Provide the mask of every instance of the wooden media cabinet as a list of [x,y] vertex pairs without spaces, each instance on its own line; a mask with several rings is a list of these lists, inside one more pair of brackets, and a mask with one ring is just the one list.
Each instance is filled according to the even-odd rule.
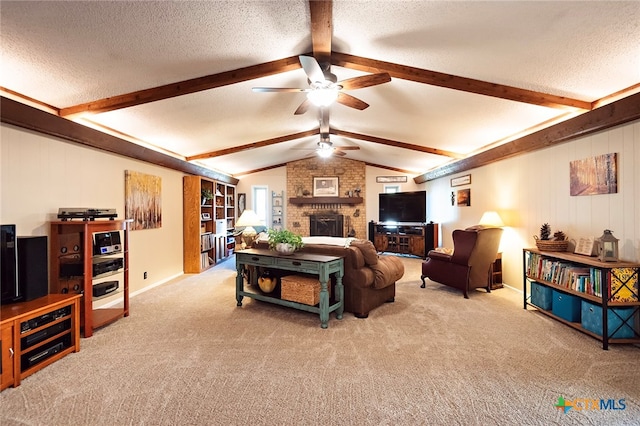
[[6,305],[1,308],[0,336],[1,390],[11,386],[17,387],[22,379],[34,373],[60,359],[70,353],[80,351],[80,294],[51,294],[26,302],[22,302]]
[[378,252],[386,252],[415,255],[424,259],[429,251],[438,246],[439,228],[438,224],[432,222],[427,224],[389,224],[369,222],[369,239],[373,242],[375,247]]

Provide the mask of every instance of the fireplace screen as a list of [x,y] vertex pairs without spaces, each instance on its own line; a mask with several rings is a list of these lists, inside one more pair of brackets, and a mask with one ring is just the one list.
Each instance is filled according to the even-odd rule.
[[321,214],[319,215],[310,215],[310,236],[322,236],[343,237],[343,215],[337,214]]

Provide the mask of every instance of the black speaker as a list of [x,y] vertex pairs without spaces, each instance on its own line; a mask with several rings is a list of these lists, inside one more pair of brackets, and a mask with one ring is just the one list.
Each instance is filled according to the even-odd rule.
[[18,284],[21,290],[23,296],[21,301],[28,301],[48,295],[48,275],[47,236],[28,236],[22,237],[18,236],[17,240]]
[[370,241],[375,244],[375,236],[374,238],[375,232],[375,223],[374,221],[370,221],[368,225],[368,236]]
[[425,258],[430,250],[432,250],[438,246],[438,240],[439,236],[438,229],[438,224],[431,222],[426,225],[425,230]]

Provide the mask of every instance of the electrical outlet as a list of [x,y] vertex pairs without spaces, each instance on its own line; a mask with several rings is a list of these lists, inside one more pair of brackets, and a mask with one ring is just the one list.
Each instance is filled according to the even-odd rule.
[[147,273],[145,270],[144,274],[144,278],[146,281],[147,277]]

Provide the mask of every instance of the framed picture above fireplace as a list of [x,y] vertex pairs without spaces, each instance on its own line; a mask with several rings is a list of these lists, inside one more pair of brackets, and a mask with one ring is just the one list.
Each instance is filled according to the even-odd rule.
[[339,186],[338,177],[313,177],[313,196],[316,197],[334,197],[339,196]]

